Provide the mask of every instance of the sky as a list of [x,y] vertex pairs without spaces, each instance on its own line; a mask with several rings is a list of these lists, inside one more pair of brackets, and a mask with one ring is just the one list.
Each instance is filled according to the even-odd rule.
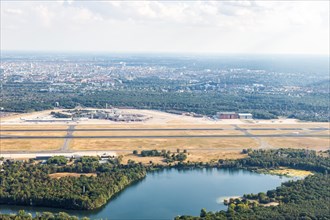
[[84,0],[54,1],[1,0],[1,50],[38,51],[53,51],[134,52],[203,53],[233,54],[237,53],[260,54],[322,54],[329,55],[329,1],[220,1],[92,1]]

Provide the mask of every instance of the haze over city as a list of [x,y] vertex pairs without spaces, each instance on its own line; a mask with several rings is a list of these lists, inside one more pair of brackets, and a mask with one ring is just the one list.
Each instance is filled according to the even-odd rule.
[[132,52],[203,53],[255,53],[264,54],[329,54],[329,1],[168,1],[55,1],[15,1],[1,0],[1,50],[36,51],[84,51],[107,52]]

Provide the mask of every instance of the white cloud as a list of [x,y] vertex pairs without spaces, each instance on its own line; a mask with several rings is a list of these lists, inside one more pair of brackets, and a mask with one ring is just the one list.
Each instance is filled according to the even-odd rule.
[[54,12],[49,10],[47,6],[43,5],[40,5],[35,8],[36,15],[37,14],[40,18],[41,23],[42,21],[43,26],[48,27],[52,26],[51,25],[51,23],[54,17]]
[[237,53],[241,52],[252,53],[319,53],[329,54],[329,1],[323,1],[197,1],[126,1],[59,1],[55,2],[39,1],[12,1],[1,2],[1,49],[69,50],[138,51],[197,52]]
[[19,15],[22,14],[22,10],[18,9],[8,8],[3,11],[6,13]]

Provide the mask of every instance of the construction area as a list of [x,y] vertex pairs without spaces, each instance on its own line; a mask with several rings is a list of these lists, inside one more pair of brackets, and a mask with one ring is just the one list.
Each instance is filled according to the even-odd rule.
[[[230,158],[237,158],[242,157],[241,151],[246,148],[259,149],[281,148],[283,147],[312,149],[317,150],[328,150],[330,146],[329,131],[329,123],[302,122],[292,119],[264,120],[252,120],[249,115],[245,115],[248,119],[241,118],[217,120],[206,117],[195,117],[184,114],[174,114],[151,110],[121,109],[115,113],[108,110],[94,109],[81,109],[79,110],[67,110],[45,111],[26,114],[14,114],[1,118],[1,156],[15,158],[32,157],[39,154],[73,154],[77,152],[81,155],[89,154],[108,153],[112,155],[124,155],[124,161],[129,159],[144,162],[157,161],[159,158],[142,158],[132,155],[132,150],[169,150],[174,152],[178,150],[188,150],[188,161],[206,161]],[[109,112],[114,115],[129,115],[129,117],[143,118],[146,120],[111,120],[108,115],[101,115]],[[53,116],[58,113],[63,114],[72,114],[67,119]],[[71,117],[78,112],[81,117]]]

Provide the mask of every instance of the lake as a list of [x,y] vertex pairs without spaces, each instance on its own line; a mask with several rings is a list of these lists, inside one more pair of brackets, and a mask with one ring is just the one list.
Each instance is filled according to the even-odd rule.
[[293,178],[270,175],[260,174],[244,170],[222,169],[212,168],[208,169],[178,170],[173,168],[155,172],[148,173],[146,178],[130,186],[118,195],[103,207],[97,210],[91,211],[78,211],[36,207],[28,207],[0,205],[0,213],[12,213],[22,209],[35,214],[36,212],[49,211],[55,212],[64,211],[70,214],[82,217],[85,216],[94,219],[170,219],[178,215],[199,215],[202,208],[206,208],[209,211],[225,210],[227,208],[223,203],[224,198],[239,196],[249,193],[265,192],[278,186],[283,182],[287,181]]

